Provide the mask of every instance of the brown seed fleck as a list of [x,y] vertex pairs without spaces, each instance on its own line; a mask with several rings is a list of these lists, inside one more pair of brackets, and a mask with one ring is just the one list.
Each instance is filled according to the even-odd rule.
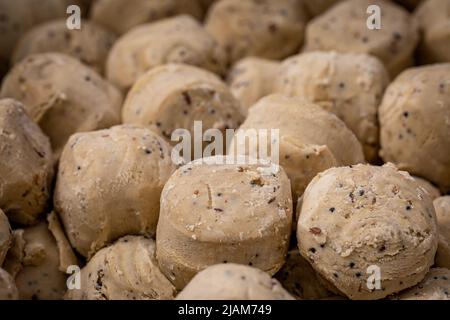
[[354,196],[353,192],[350,192],[349,195],[350,198],[352,203],[354,202]]
[[188,105],[191,105],[192,101],[190,96],[187,92],[183,92],[182,94],[185,101]]
[[399,190],[398,186],[394,186],[396,185],[393,186],[391,191],[393,192],[391,193],[398,194]]
[[278,28],[277,28],[276,24],[272,23],[270,24],[269,24],[268,28],[270,32],[274,33],[276,32]]
[[37,155],[41,158],[44,158],[45,156],[45,152],[37,150],[38,149],[34,148],[33,149]]
[[310,227],[310,232],[314,234],[314,235],[318,235],[321,234],[321,229],[317,227],[312,227],[311,229]]
[[252,185],[264,186],[264,183],[260,177],[259,177],[255,179],[252,179],[250,182],[251,186]]
[[398,32],[394,32],[393,35],[394,39],[398,41],[402,39],[402,35]]

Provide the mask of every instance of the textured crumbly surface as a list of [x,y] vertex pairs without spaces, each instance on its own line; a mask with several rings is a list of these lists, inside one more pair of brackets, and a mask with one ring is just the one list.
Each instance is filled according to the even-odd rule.
[[232,93],[240,102],[244,112],[246,113],[249,108],[261,98],[272,93],[273,91],[273,83],[280,65],[278,61],[265,59],[254,57],[247,57],[237,62],[228,73],[227,82]]
[[275,276],[275,277],[287,291],[293,295],[297,299],[324,299],[332,296],[333,294],[324,287],[317,277],[316,273],[307,260],[302,257],[298,249],[297,248],[289,251],[287,255],[285,264]]
[[242,265],[230,263],[231,264],[218,264],[209,267],[197,274],[179,294],[176,300],[293,300],[293,298],[281,285],[277,280],[272,278],[266,273],[258,269]]
[[[18,229],[14,230],[14,241],[13,246],[8,253],[3,268],[13,276],[19,292],[20,299],[49,300],[62,299],[67,288],[66,283],[66,269],[62,268],[58,245],[52,233],[49,229],[48,224],[44,222],[40,222],[39,224],[25,229]],[[71,261],[66,261],[67,265],[77,265],[76,259],[72,252],[66,252],[73,257]]]
[[114,34],[91,22],[87,21],[83,21],[80,30],[75,29],[73,30],[67,29],[66,20],[62,19],[41,24],[33,28],[23,35],[15,48],[12,58],[13,64],[18,62],[27,56],[35,53],[56,52],[67,54],[76,58],[85,64],[93,68],[99,73],[103,73],[107,55],[116,38]]
[[65,274],[70,266],[77,265],[78,259],[73,250],[71,246],[69,241],[66,236],[65,231],[56,212],[54,211],[47,215],[48,228],[56,242],[57,247],[59,256],[59,270]]
[[0,268],[2,265],[7,252],[9,249],[12,243],[12,233],[10,225],[8,220],[6,216],[2,210],[0,208]]
[[450,1],[446,0],[427,0],[422,3],[415,13],[422,36],[419,46],[419,56],[422,63],[450,62],[450,46],[448,45],[450,42]]
[[450,300],[450,270],[443,268],[433,268],[419,284],[398,294],[394,295],[391,299],[398,300]]
[[0,206],[11,220],[23,224],[31,224],[36,222],[37,216],[45,210],[49,197],[51,180],[53,175],[52,154],[49,141],[38,126],[28,117],[22,104],[12,99],[0,99]]
[[80,289],[67,290],[66,299],[85,300],[142,300],[165,299],[172,299],[175,293],[175,289],[167,278],[160,271],[154,256],[155,252],[155,244],[154,240],[145,238],[140,236],[126,236],[109,246],[98,251],[81,271],[81,278]]
[[239,102],[233,96],[228,88],[215,74],[193,66],[178,64],[168,64],[153,69],[145,74],[133,85],[126,98],[122,112],[124,123],[138,124],[146,126],[164,137],[167,141],[171,141],[171,133],[178,128],[184,128],[193,133],[194,129],[194,121],[202,121],[203,130],[214,128],[222,130],[229,128],[237,128],[244,119],[241,111]]
[[217,156],[197,160],[178,169],[167,182],[161,196],[161,208],[157,231],[157,258],[161,269],[178,289],[182,289],[196,273],[211,265],[224,262],[231,262],[253,266],[263,270],[272,275],[278,271],[283,264],[288,248],[292,217],[292,201],[289,180],[281,167],[268,163],[242,165],[224,163],[231,158]]
[[[406,10],[389,1],[377,0],[347,0],[336,5],[322,15],[317,17],[307,25],[304,50],[309,51],[323,50],[327,51],[334,50],[341,52],[366,53],[378,57],[385,65],[390,75],[394,76],[412,64],[412,55],[418,41],[418,31],[415,22]],[[368,18],[367,9],[370,5],[379,5],[382,15],[382,27],[378,30],[371,30],[365,26]]]
[[429,195],[432,200],[433,200],[441,196],[441,194],[438,188],[436,187],[428,181],[424,179],[419,177],[413,176],[413,177],[418,185],[419,183],[420,188],[424,189]]
[[198,19],[202,17],[204,10],[203,3],[207,0],[129,0],[125,1],[121,0],[96,0],[93,4],[91,10],[91,20],[113,31],[117,34],[124,34],[135,26],[180,14],[188,14]]
[[[380,166],[358,165],[350,167],[333,168],[318,174],[310,184],[304,193],[300,215],[297,227],[297,238],[301,254],[309,260],[315,270],[337,290],[351,299],[379,299],[412,286],[421,281],[433,263],[437,245],[437,230],[435,213],[431,199],[427,193],[422,191],[409,174],[398,170],[391,164]],[[370,290],[367,283],[370,272],[374,265],[380,269],[380,289]]]
[[282,59],[299,49],[303,41],[303,36],[307,17],[306,12],[300,0],[250,0],[246,1],[236,0],[221,0],[214,3],[208,12],[205,24],[205,28],[212,34],[226,53],[228,62],[232,63],[247,56],[255,56],[270,59]]
[[107,82],[92,69],[84,65],[74,58],[63,54],[55,53],[42,53],[28,56],[14,67],[4,79],[0,93],[0,97],[11,97],[23,102],[28,113],[33,120],[39,124],[42,129],[49,137],[56,157],[60,154],[70,135],[76,132],[89,131],[109,127],[120,122],[120,109],[122,101],[122,95],[117,89]]
[[[244,130],[251,129],[279,129],[279,158],[280,164],[289,176],[291,182],[294,200],[297,201],[310,181],[317,173],[334,166],[355,164],[365,161],[361,145],[353,133],[347,128],[343,122],[334,115],[324,110],[319,106],[299,97],[288,97],[276,94],[267,96],[256,103],[250,110],[247,118],[240,128]],[[245,140],[234,138],[229,149],[238,152],[249,152],[248,148],[244,148]]]
[[59,213],[72,246],[83,256],[89,257],[103,246],[127,234],[145,234],[151,236],[155,234],[159,213],[159,200],[163,186],[175,169],[170,156],[170,146],[160,137],[148,129],[131,125],[121,125],[108,129],[73,135],[66,146],[61,157],[54,199],[55,208]]
[[274,87],[274,92],[290,96],[297,96],[305,98],[338,116],[351,129],[362,144],[366,159],[370,161],[376,160],[378,155],[379,136],[377,113],[385,89],[389,82],[389,77],[382,63],[374,57],[364,54],[359,54],[328,52],[310,52],[291,57],[282,63]]
[[19,296],[17,288],[15,284],[14,280],[9,273],[7,273],[4,269],[0,268],[0,300],[17,300]]
[[147,71],[157,66],[169,63],[182,63],[196,66],[220,74],[224,73],[225,62],[223,53],[213,38],[198,21],[189,16],[183,15],[151,23],[142,25],[131,30],[116,41],[108,57],[106,69],[107,79],[122,89],[129,89],[137,79]]
[[424,178],[438,186],[443,192],[450,191],[450,63],[411,68],[406,70],[391,83],[387,89],[379,110],[379,115],[381,131],[381,149],[380,154],[386,162],[393,162],[401,169]]
[[437,198],[433,201],[434,207],[436,212],[439,236],[439,240],[438,247],[436,255],[436,266],[445,268],[450,269],[450,196],[445,196]]

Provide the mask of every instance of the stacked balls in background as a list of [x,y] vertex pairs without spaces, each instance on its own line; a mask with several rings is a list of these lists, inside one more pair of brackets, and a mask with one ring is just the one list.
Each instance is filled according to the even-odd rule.
[[[0,299],[336,299],[450,299],[450,0],[397,1],[381,0],[242,0],[76,0],[14,1],[0,0],[0,295]],[[262,160],[256,163],[235,163],[236,159],[250,160],[245,141],[231,135],[228,148],[207,157],[182,164],[173,162],[171,133],[181,128],[195,135],[195,121],[202,121],[203,130],[279,129],[279,161]],[[70,30],[66,24],[68,5],[77,5],[81,10],[81,29]],[[381,8],[382,29],[367,28],[369,5]],[[80,267],[80,288],[67,288],[68,268]],[[261,139],[258,149],[269,147]]]

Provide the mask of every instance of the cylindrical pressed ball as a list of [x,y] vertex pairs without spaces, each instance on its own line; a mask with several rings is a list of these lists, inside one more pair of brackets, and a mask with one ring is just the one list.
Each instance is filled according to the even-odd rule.
[[27,111],[31,118],[40,125],[42,129],[49,137],[56,157],[58,157],[71,134],[75,133],[107,128],[120,122],[120,109],[122,102],[122,96],[120,92],[92,69],[70,56],[58,53],[42,53],[28,56],[13,67],[3,81],[0,96],[14,98],[24,103]]
[[141,236],[126,236],[109,246],[98,251],[81,271],[80,288],[67,291],[66,298],[76,300],[139,300],[172,299],[175,293],[175,289],[168,279],[162,274],[158,267],[155,257],[155,243],[153,239],[149,239]]
[[45,211],[50,194],[50,186],[53,175],[52,156],[49,140],[27,114],[23,105],[17,101],[10,99],[0,99],[0,206],[11,220],[23,224],[35,224],[38,215]]
[[288,246],[291,229],[292,211],[292,201],[289,181],[282,168],[273,164],[239,164],[235,162],[228,164],[216,164],[230,159],[223,155],[196,160],[178,169],[167,182],[161,196],[161,208],[156,237],[157,247],[156,255],[161,269],[178,289],[182,289],[196,273],[211,265],[226,262],[243,264],[253,266],[267,272],[272,275],[283,265]]
[[415,18],[417,19],[422,36],[421,40],[419,44],[418,52],[419,60],[423,63],[450,62],[450,0],[427,0],[422,2],[415,12]]
[[354,133],[363,146],[365,157],[368,161],[374,161],[378,158],[379,142],[379,128],[377,116],[383,93],[389,82],[389,77],[382,63],[375,57],[365,54],[343,53],[319,51],[315,52],[309,52],[291,57],[282,62],[274,84],[274,92],[292,96],[298,96],[306,99],[337,115]]
[[197,274],[179,294],[176,300],[293,300],[293,298],[280,284],[277,280],[272,278],[266,273],[258,269],[243,265],[229,263],[231,264],[220,264],[211,266]]
[[170,146],[160,137],[148,129],[135,126],[123,125],[108,129],[73,135],[66,146],[61,157],[54,199],[55,207],[60,215],[69,239],[74,248],[84,256],[89,257],[106,244],[128,234],[138,234],[155,235],[158,218],[160,193],[165,183],[175,169],[170,156]]
[[[303,51],[329,51],[333,50],[341,52],[364,53],[374,55],[382,61],[391,76],[395,76],[413,63],[413,54],[419,38],[417,25],[409,13],[403,8],[392,1],[382,0],[347,0],[338,3],[323,14],[312,20],[307,26]],[[375,12],[375,18],[373,18],[373,11],[367,11],[372,6],[377,6],[380,10]],[[376,25],[370,25],[374,21],[380,21],[380,28]]]
[[381,135],[381,149],[380,154],[384,161],[395,163],[401,169],[423,178],[437,185],[444,192],[450,191],[450,63],[431,65],[413,68],[406,70],[393,81],[386,90],[379,112],[379,116]]
[[203,4],[201,2],[205,0],[115,0],[96,0],[92,5],[90,16],[91,20],[111,30],[120,35],[125,33],[134,27],[142,24],[157,21],[157,20],[181,14],[188,14],[198,19],[202,17],[204,10]]
[[107,60],[106,73],[108,80],[124,90],[129,89],[139,77],[152,68],[169,63],[182,63],[196,66],[220,74],[225,73],[225,56],[214,39],[203,27],[199,22],[189,16],[182,15],[175,17],[137,26],[118,39],[111,50]]
[[[417,183],[407,172],[399,171],[391,163],[381,167],[365,165],[359,165],[348,167],[333,168],[318,174],[308,186],[304,194],[297,229],[297,239],[301,254],[308,260],[316,271],[342,294],[352,299],[379,299],[412,286],[420,282],[433,264],[438,242],[436,217],[431,198],[426,192],[419,189]],[[371,280],[375,280],[372,288],[368,284]],[[381,280],[377,289],[376,279]]]
[[[337,116],[324,110],[318,105],[299,97],[290,97],[277,94],[273,94],[263,98],[250,108],[247,118],[239,129],[244,133],[248,130],[268,130],[279,129],[279,162],[289,176],[295,203],[302,194],[305,188],[317,173],[334,166],[354,164],[364,162],[364,157],[361,145],[355,136]],[[250,154],[250,144],[236,134],[230,145],[230,152]],[[267,140],[267,150],[271,152],[272,142]],[[266,140],[260,139],[257,131],[258,141],[264,144]],[[257,148],[265,148],[265,145],[261,145]]]
[[101,74],[103,73],[107,55],[113,44],[116,39],[115,35],[109,31],[89,21],[83,21],[80,29],[75,29],[71,30],[67,28],[66,19],[56,20],[41,24],[31,29],[21,37],[15,48],[11,59],[13,64],[18,62],[27,56],[35,53],[56,52],[68,54],[76,58],[85,64],[91,67]]
[[206,18],[205,25],[206,30],[212,34],[226,54],[227,61],[231,64],[238,60],[247,56],[253,56],[270,59],[282,59],[297,51],[302,44],[305,26],[307,19],[306,10],[300,0],[248,0],[244,1],[238,0],[221,0],[214,3],[209,10]]
[[239,103],[233,96],[226,84],[214,74],[196,67],[182,64],[168,64],[154,68],[139,78],[127,95],[122,111],[124,123],[128,123],[142,125],[150,128],[164,137],[167,141],[171,141],[171,136],[174,130],[183,128],[189,130],[193,135],[195,121],[201,121],[203,130],[214,128],[224,131],[228,128],[238,128],[244,119]]
[[423,280],[417,285],[413,287],[403,291],[397,294],[392,297],[393,300],[450,300],[450,270],[445,268],[432,268]]

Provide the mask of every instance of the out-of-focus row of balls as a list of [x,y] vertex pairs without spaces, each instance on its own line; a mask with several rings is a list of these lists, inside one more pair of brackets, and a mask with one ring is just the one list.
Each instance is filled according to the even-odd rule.
[[[208,10],[214,0],[167,0],[157,1],[135,0],[130,1],[114,0],[47,0],[39,1],[25,0],[11,1],[1,0],[0,5],[0,28],[2,32],[0,51],[1,64],[4,71],[9,62],[16,63],[29,54],[41,52],[56,51],[72,55],[103,73],[108,52],[117,37],[122,37],[107,64],[107,75],[115,84],[129,88],[138,75],[147,69],[161,62],[184,62],[202,67],[220,73],[225,72],[225,67],[246,56],[256,56],[269,59],[282,59],[296,53],[304,45],[303,50],[332,50],[373,54],[383,61],[391,75],[395,75],[411,63],[411,54],[417,46],[420,32],[420,62],[447,62],[450,54],[447,44],[449,39],[448,28],[448,4],[445,0],[424,1],[412,16],[404,9],[395,4],[383,3],[382,8],[382,28],[374,33],[366,25],[369,15],[365,9],[378,1],[355,1],[340,5],[338,0],[332,0],[232,1],[221,1]],[[174,26],[155,25],[151,29],[148,23],[185,13],[200,21],[204,21],[205,28],[219,44],[221,50],[208,51],[213,45],[209,39],[194,22],[178,29]],[[71,4],[77,4],[88,19],[84,19],[82,31],[74,33],[66,28],[66,8]],[[165,55],[158,60],[155,52],[148,57],[141,56],[154,40],[165,43]],[[135,71],[127,62],[124,54],[141,62]],[[412,10],[422,1],[399,1]],[[339,5],[307,25],[310,20],[335,4]],[[126,72],[125,79],[117,79],[114,74]],[[179,37],[178,45],[173,44],[175,33]],[[121,54],[123,46],[130,46],[126,53]],[[129,31],[139,25],[148,27]],[[167,42],[172,42],[169,48]]]

